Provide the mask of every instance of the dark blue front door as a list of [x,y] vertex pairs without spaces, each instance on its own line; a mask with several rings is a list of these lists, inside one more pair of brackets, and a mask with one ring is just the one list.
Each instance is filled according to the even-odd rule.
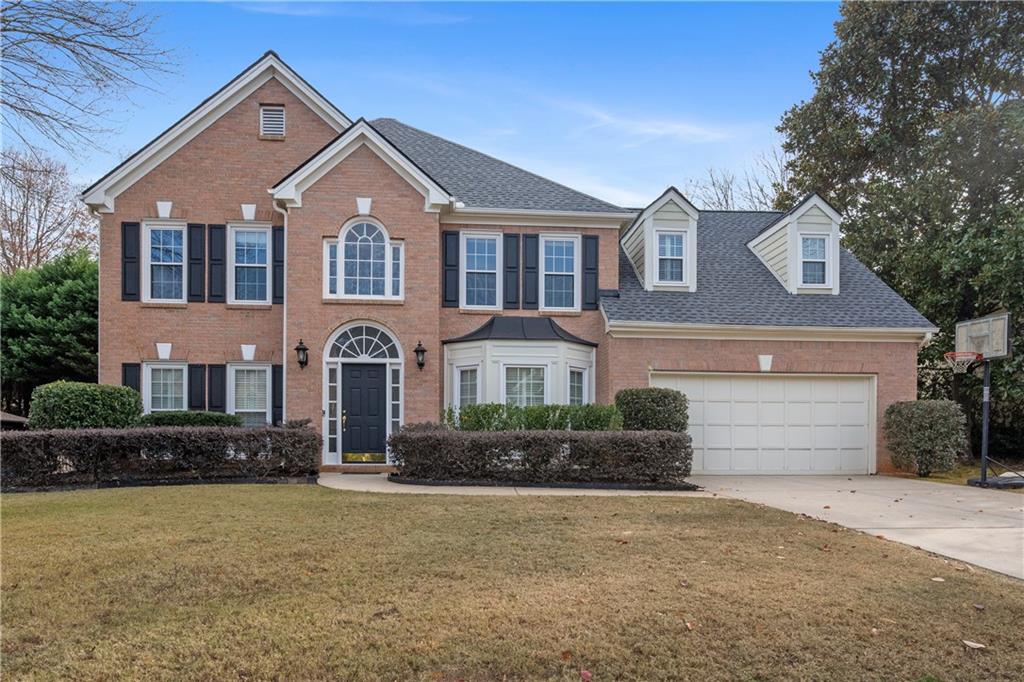
[[342,364],[342,463],[358,463],[365,462],[386,463],[386,364]]

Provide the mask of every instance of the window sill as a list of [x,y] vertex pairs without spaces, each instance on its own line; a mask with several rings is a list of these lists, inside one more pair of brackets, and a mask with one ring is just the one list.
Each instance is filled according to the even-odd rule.
[[676,283],[655,283],[653,286],[655,291],[685,292],[689,292],[692,291],[692,287],[688,284]]
[[543,309],[538,312],[542,316],[578,317],[583,315],[583,310],[570,310],[548,309]]
[[140,302],[140,307],[147,308],[177,308],[184,309],[188,306],[187,302],[176,302],[146,301]]
[[235,302],[226,304],[226,308],[230,309],[247,310],[270,310],[274,307],[269,303],[251,303]]
[[488,315],[492,316],[497,315],[502,315],[505,313],[505,309],[501,308],[473,308],[461,307],[457,310],[460,314],[477,315]]
[[393,298],[331,298],[323,297],[321,303],[332,305],[336,304],[349,305],[404,305],[405,300],[401,298],[397,299]]
[[264,141],[283,141],[287,138],[283,135],[258,135],[258,139]]

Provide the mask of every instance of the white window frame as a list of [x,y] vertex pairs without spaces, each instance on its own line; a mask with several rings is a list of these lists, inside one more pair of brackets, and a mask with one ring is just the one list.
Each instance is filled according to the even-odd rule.
[[[142,240],[140,245],[142,269],[142,301],[158,303],[187,303],[188,291],[188,272],[189,250],[187,225],[184,221],[148,220],[143,223]],[[172,230],[179,230],[182,234],[182,296],[178,298],[156,298],[152,297],[151,266],[151,231],[156,230]]]
[[[828,232],[817,232],[799,231],[797,235],[797,267],[798,289],[832,289],[832,279],[833,266],[832,247],[832,235]],[[825,262],[825,283],[805,283],[803,266],[804,262]],[[825,259],[804,259],[802,245],[805,238],[823,239],[825,246]]]
[[[269,104],[261,104],[259,108],[259,125],[260,135],[269,137],[282,138],[286,135],[287,124],[286,109],[285,105]],[[269,133],[264,130],[264,112],[268,110],[280,110],[282,120],[280,133]]]
[[[459,254],[459,298],[460,308],[472,310],[499,310],[503,308],[504,299],[503,282],[504,257],[503,252],[503,233],[487,231],[461,231],[460,235]],[[466,303],[467,255],[466,241],[470,239],[492,239],[496,242],[495,253],[495,277],[496,281],[495,294],[495,304],[490,306],[484,305],[470,305]],[[487,272],[485,271],[472,271],[476,272]]]
[[[405,285],[405,240],[391,239],[388,230],[378,221],[362,215],[345,222],[337,237],[323,240],[322,253],[322,295],[324,299],[375,301],[385,300],[404,301]],[[344,294],[344,239],[347,232],[354,226],[363,223],[368,223],[380,229],[384,236],[385,256],[385,280],[384,295],[360,294]],[[331,244],[337,247],[337,292],[331,293],[329,287],[329,253]],[[399,295],[392,295],[393,286],[392,271],[393,266],[394,248],[398,249],[400,262],[399,269]]]
[[500,390],[500,395],[502,404],[508,404],[507,387],[507,369],[512,368],[518,369],[535,368],[540,368],[543,372],[543,382],[544,390],[543,405],[551,404],[550,378],[551,374],[550,367],[548,364],[501,363]]
[[[689,249],[689,229],[667,229],[659,228],[654,230],[654,265],[653,280],[656,285],[675,286],[688,286],[690,268],[688,263]],[[682,262],[682,280],[663,280],[660,276],[660,244],[659,239],[661,235],[681,235],[683,247]],[[675,258],[665,258],[669,260],[679,260]]]
[[266,422],[268,425],[272,423],[272,412],[273,408],[272,391],[272,379],[271,365],[263,363],[228,363],[227,370],[227,379],[226,383],[227,401],[226,409],[229,414],[236,414],[235,393],[235,372],[240,369],[249,370],[264,370],[266,377]]
[[477,379],[476,382],[476,404],[482,403],[482,382],[483,378],[481,364],[465,364],[453,366],[453,374],[452,385],[453,387],[451,404],[457,412],[461,406],[461,371],[475,370]]
[[187,363],[173,362],[148,362],[143,364],[142,390],[143,400],[143,411],[147,414],[153,412],[152,405],[152,388],[153,384],[152,375],[152,369],[172,369],[181,370],[183,379],[182,405],[180,408],[155,410],[159,412],[176,411],[187,411],[189,400],[188,373]]
[[[271,268],[273,260],[272,230],[270,224],[230,224],[228,228],[228,272],[227,277],[228,299],[229,304],[246,305],[271,305],[272,289],[272,273]],[[263,266],[241,264],[244,267],[264,267],[266,274],[266,298],[261,300],[243,299],[235,299],[235,236],[237,232],[265,232],[267,239],[267,263]]]
[[[582,282],[582,265],[581,234],[541,234],[539,240],[538,268],[539,272],[539,309],[543,311],[563,311],[576,312],[581,310]],[[546,271],[545,246],[547,241],[570,241],[574,242],[573,280],[574,284],[574,303],[572,307],[554,307],[545,305],[546,294],[545,289]],[[563,275],[568,273],[550,273],[556,275]]]
[[566,404],[571,404],[571,377],[573,372],[577,372],[582,373],[583,379],[583,402],[580,404],[588,404],[592,402],[589,377],[590,373],[588,368],[574,365],[569,365],[566,374],[566,389],[565,400]]

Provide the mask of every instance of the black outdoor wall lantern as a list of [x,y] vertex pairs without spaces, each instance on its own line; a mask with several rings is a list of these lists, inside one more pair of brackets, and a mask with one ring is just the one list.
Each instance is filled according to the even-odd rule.
[[308,348],[304,343],[302,339],[300,338],[298,345],[294,348],[299,366],[304,369],[308,364]]
[[414,349],[416,359],[416,363],[419,369],[422,370],[425,364],[425,355],[427,351],[420,341],[418,341],[417,345]]

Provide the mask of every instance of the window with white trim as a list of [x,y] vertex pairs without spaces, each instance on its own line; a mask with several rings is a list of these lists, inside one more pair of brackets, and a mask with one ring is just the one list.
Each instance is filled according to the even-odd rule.
[[586,370],[582,368],[570,367],[568,375],[568,404],[573,405],[581,405],[587,403],[587,374]]
[[549,310],[575,310],[580,308],[580,265],[579,250],[580,240],[578,236],[569,237],[541,236],[540,241],[542,271],[540,280],[541,296],[541,308]]
[[461,244],[460,280],[461,306],[467,308],[500,308],[502,304],[502,278],[499,271],[503,256],[502,251],[502,235],[494,233],[468,233],[464,232],[460,234]]
[[285,137],[285,107],[282,105],[260,105],[260,135],[271,137]]
[[460,407],[467,405],[473,405],[478,403],[478,391],[479,387],[478,376],[478,367],[472,367],[456,368],[456,378],[457,394],[455,404]]
[[230,227],[231,239],[229,281],[230,302],[245,303],[270,303],[269,270],[269,261],[270,227]]
[[340,239],[326,240],[324,244],[324,296],[330,298],[375,298],[404,299],[404,244],[400,241],[391,241],[382,227],[372,222],[359,221],[342,230]]
[[184,273],[187,238],[184,225],[160,224],[146,224],[145,234],[144,263],[144,283],[145,301],[186,302],[186,287]]
[[228,412],[241,417],[244,426],[264,426],[271,422],[271,391],[270,370],[268,366],[229,365],[229,399]]
[[828,245],[829,237],[825,235],[800,235],[800,262],[801,284],[805,286],[828,286]]
[[545,368],[538,366],[506,366],[504,374],[505,383],[504,387],[505,399],[506,404],[525,407],[535,405],[543,405],[546,401]]
[[657,231],[656,235],[658,252],[657,257],[657,283],[674,283],[678,284],[685,283],[685,247],[687,236],[684,231]]
[[186,397],[187,393],[186,365],[182,364],[146,364],[144,380],[144,407],[146,412],[173,411],[182,411],[187,409]]

